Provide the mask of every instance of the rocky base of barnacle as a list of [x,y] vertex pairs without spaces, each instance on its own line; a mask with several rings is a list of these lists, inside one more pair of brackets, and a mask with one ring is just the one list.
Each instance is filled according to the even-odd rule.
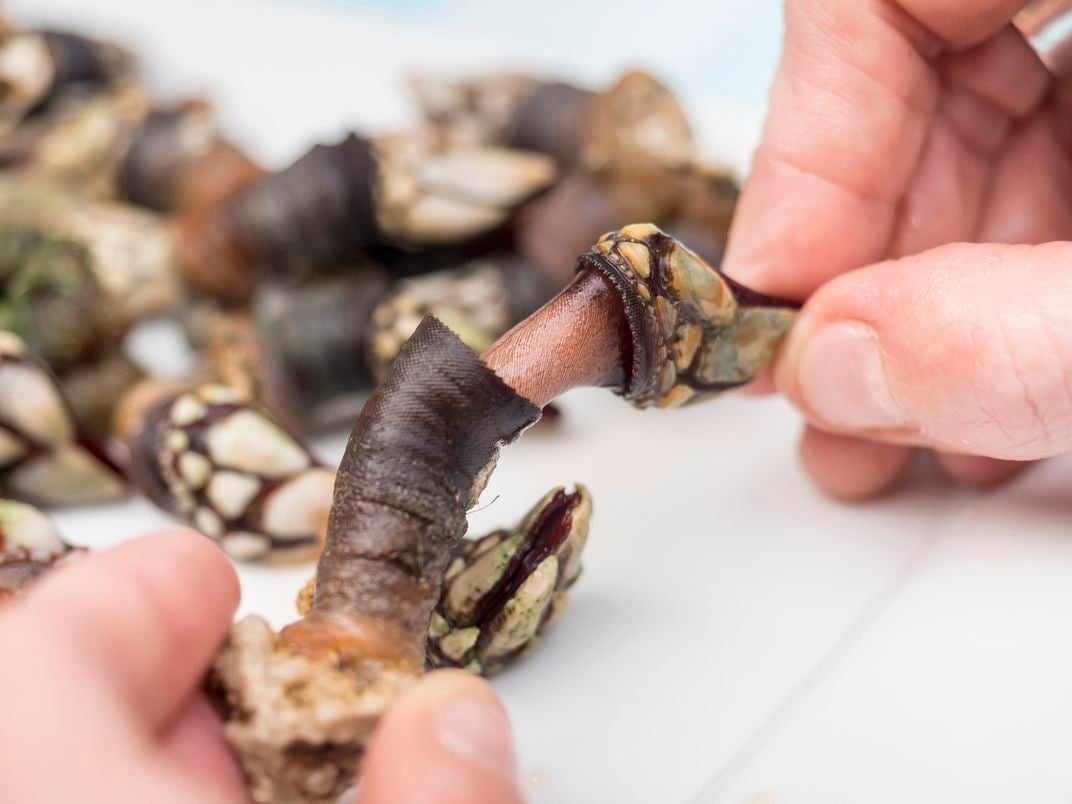
[[247,779],[253,800],[262,804],[310,804],[333,802],[351,785],[365,745],[379,719],[393,701],[420,676],[421,666],[403,640],[384,625],[343,614],[314,614],[276,634],[262,618],[251,616],[236,624],[215,663],[206,688],[223,721],[225,735],[236,754]]

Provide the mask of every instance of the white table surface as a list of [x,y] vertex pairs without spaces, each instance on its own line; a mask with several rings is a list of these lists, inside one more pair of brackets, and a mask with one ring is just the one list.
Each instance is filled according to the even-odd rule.
[[[797,416],[780,400],[729,399],[678,413],[637,413],[606,393],[581,391],[566,398],[564,428],[555,435],[532,433],[508,451],[471,523],[475,533],[515,519],[550,486],[578,481],[588,484],[597,502],[586,566],[566,619],[531,659],[495,681],[512,716],[531,801],[585,804],[648,802],[1072,802],[1072,692],[1072,586],[1071,461],[1040,466],[1005,490],[982,496],[926,479],[874,506],[839,506],[816,496],[794,459]],[[311,143],[355,127],[368,130],[402,126],[411,118],[401,79],[416,67],[461,71],[520,64],[599,82],[632,65],[652,66],[683,91],[710,152],[743,168],[757,136],[780,33],[776,1],[718,0],[693,10],[684,2],[495,4],[466,0],[315,4],[293,0],[109,0],[15,0],[7,5],[17,19],[49,21],[124,37],[142,53],[154,85],[164,98],[208,90],[219,103],[227,130],[270,164],[285,164]],[[100,548],[170,522],[147,503],[135,501],[119,506],[60,513],[56,519],[70,539]],[[291,618],[293,594],[312,570],[242,567],[243,612],[258,611],[279,624]],[[184,358],[173,332],[158,326],[132,344],[160,370],[180,371]],[[345,433],[316,444],[325,459],[338,460]]]

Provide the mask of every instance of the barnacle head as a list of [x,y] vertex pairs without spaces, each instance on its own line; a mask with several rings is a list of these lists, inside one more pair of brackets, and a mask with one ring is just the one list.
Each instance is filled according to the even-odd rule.
[[18,555],[41,561],[53,558],[63,554],[68,548],[49,518],[33,506],[13,500],[0,499],[0,556]]
[[669,166],[683,165],[693,156],[695,147],[691,127],[683,107],[669,89],[649,74],[642,71],[632,71],[623,76],[614,86],[597,96],[590,120],[590,134],[585,156],[590,163],[598,165],[615,159],[641,157],[653,159]]
[[594,270],[606,276],[621,295],[633,342],[633,365],[622,394],[639,406],[679,407],[746,384],[771,362],[797,313],[793,303],[759,294],[733,281],[680,242],[650,223],[634,224],[606,234],[578,263],[579,270]]
[[72,551],[60,536],[49,518],[32,506],[16,501],[0,499],[0,600],[21,595],[29,586],[63,560],[82,551]]
[[2,93],[0,104],[0,117],[9,118],[4,122],[17,123],[23,114],[38,104],[46,95],[52,86],[56,75],[56,67],[46,40],[38,34],[28,32],[6,35],[0,45],[0,86]]
[[352,783],[356,766],[375,724],[387,708],[421,673],[421,650],[391,625],[350,614],[316,612],[277,633],[260,617],[249,617],[236,624],[217,658],[208,685],[210,697],[223,719],[226,737],[238,755],[255,801],[278,804],[334,801]]
[[505,222],[512,209],[551,184],[555,177],[555,162],[542,154],[482,145],[445,146],[433,138],[416,135],[397,135],[378,139],[374,144],[377,169],[374,189],[376,216],[379,228],[392,239],[401,243],[433,245],[459,242],[486,234]]
[[592,508],[590,495],[582,485],[571,493],[562,488],[551,490],[514,529],[498,531],[462,544],[448,569],[442,596],[429,630],[428,659],[432,666],[458,666],[490,675],[533,649],[566,608],[569,590],[579,576]]
[[511,292],[505,269],[492,258],[484,258],[454,270],[438,272],[404,280],[378,303],[371,314],[367,329],[367,359],[375,375],[381,379],[405,343],[427,315],[433,315],[454,331],[465,344],[478,353],[483,351],[508,329],[514,320]]
[[505,141],[510,134],[516,110],[526,96],[530,95],[539,83],[536,79],[522,74],[504,73],[460,80],[443,78],[435,75],[417,75],[410,80],[410,87],[420,109],[429,125],[447,141],[457,144],[493,144]]
[[124,492],[122,480],[113,465],[102,455],[80,440],[71,413],[54,378],[45,366],[26,356],[23,341],[13,334],[0,331],[0,488],[11,497],[44,505],[74,505],[110,501],[120,498]]
[[[215,384],[204,384],[185,392],[164,399],[148,409],[130,442],[132,474],[142,491],[161,507],[185,519],[210,538],[216,539],[230,556],[239,560],[267,559],[284,562],[302,560],[319,548],[321,530],[330,505],[335,473],[319,465],[307,447],[259,409],[246,403],[233,389]],[[142,401],[152,401],[151,393]]]

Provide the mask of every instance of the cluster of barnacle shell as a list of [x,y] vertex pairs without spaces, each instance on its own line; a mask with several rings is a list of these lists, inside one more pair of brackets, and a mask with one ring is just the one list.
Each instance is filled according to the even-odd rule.
[[[74,35],[0,27],[0,257],[0,330],[0,386],[0,495],[50,506],[118,499],[129,483],[240,560],[295,560],[320,552],[336,474],[316,458],[302,438],[323,426],[352,422],[361,402],[426,315],[438,316],[474,351],[483,350],[572,279],[575,257],[602,232],[627,220],[651,220],[673,233],[696,234],[699,256],[654,229],[627,228],[596,247],[602,270],[638,305],[641,368],[626,395],[638,403],[676,406],[737,383],[764,360],[789,319],[731,284],[716,271],[738,187],[732,177],[697,160],[688,119],[674,96],[653,77],[634,71],[599,92],[521,75],[413,82],[424,123],[418,131],[318,145],[285,170],[269,174],[218,133],[209,105],[197,100],[162,110],[139,83],[129,52]],[[578,575],[592,506],[587,490],[550,492],[518,526],[460,544],[447,571],[428,635],[428,663],[493,672],[532,649],[561,614]],[[144,319],[161,314],[176,316],[201,359],[198,370],[160,392],[124,354],[124,337]],[[51,543],[49,556],[18,554],[38,571],[69,552],[61,541],[47,541],[48,522],[13,501],[0,508],[0,532],[10,544]],[[125,456],[122,474],[112,458]]]

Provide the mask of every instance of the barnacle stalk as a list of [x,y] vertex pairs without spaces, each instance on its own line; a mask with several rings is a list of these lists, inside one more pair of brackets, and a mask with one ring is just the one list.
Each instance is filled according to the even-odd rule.
[[232,302],[247,300],[260,274],[289,279],[332,270],[361,261],[369,247],[387,245],[414,248],[462,243],[490,232],[504,222],[515,206],[548,185],[554,177],[554,165],[544,156],[488,147],[446,147],[420,135],[392,136],[371,141],[353,135],[334,145],[318,145],[283,172],[266,176],[222,204],[184,219],[182,227],[183,270],[191,286]]
[[[430,667],[461,667],[488,677],[531,652],[563,614],[568,604],[568,592],[580,576],[582,554],[586,543],[592,507],[590,493],[581,485],[571,493],[562,488],[553,489],[513,528],[493,531],[482,537],[457,543],[445,574],[440,599],[432,615],[428,634],[427,663]],[[311,611],[315,590],[315,577],[303,588],[296,601],[299,614],[304,615]]]
[[428,629],[451,555],[466,526],[465,511],[478,496],[502,444],[513,440],[539,417],[539,410],[513,392],[446,328],[431,318],[417,330],[366,407],[351,436],[337,479],[325,548],[319,562],[311,611],[300,621],[276,634],[258,617],[239,622],[217,661],[214,688],[224,716],[226,735],[238,753],[257,801],[331,801],[350,783],[360,752],[379,715],[423,670]]
[[0,330],[0,492],[9,497],[45,506],[75,505],[116,500],[124,494],[123,479],[115,468],[77,429],[73,416],[53,376],[44,365],[29,356],[24,343],[12,333]]
[[134,410],[143,389],[136,389],[124,414],[123,430],[132,430],[129,440],[131,479],[156,505],[189,523],[214,540],[235,560],[296,561],[316,555],[329,510],[335,473],[321,464],[305,445],[260,410],[244,401],[233,389],[207,383],[190,390],[165,395],[142,412]]
[[573,285],[511,331],[485,354],[485,361],[513,387],[541,406],[568,389],[583,385],[609,386],[639,407],[673,408],[699,401],[750,383],[772,360],[796,314],[796,304],[750,291],[720,272],[681,243],[650,224],[635,224],[605,235],[598,244],[578,260],[578,275]]
[[579,280],[509,333],[480,359],[434,318],[426,318],[403,349],[356,424],[337,477],[326,543],[318,565],[310,609],[303,619],[277,634],[259,617],[239,622],[217,661],[212,685],[230,742],[239,755],[257,801],[329,801],[346,786],[377,716],[421,671],[431,633],[433,661],[451,659],[491,670],[528,647],[555,614],[555,598],[574,580],[587,514],[584,493],[553,492],[516,531],[458,551],[467,509],[479,497],[501,448],[537,420],[541,406],[563,391],[581,384],[610,386],[639,406],[676,406],[745,383],[771,359],[794,314],[786,305],[738,286],[652,225],[637,225],[610,234],[579,261]]
[[248,312],[216,316],[209,330],[208,351],[212,367],[223,382],[242,390],[283,421],[307,431],[354,421],[375,379],[365,358],[369,322],[374,308],[391,286],[385,273],[370,265],[352,273],[308,281],[293,287],[270,282],[257,289]]
[[71,408],[75,419],[88,436],[98,442],[107,442],[113,434],[113,425],[116,408],[123,395],[145,377],[141,368],[116,347],[66,370],[58,377],[64,396]]
[[247,155],[220,134],[212,108],[205,101],[191,100],[169,109],[158,109],[149,114],[127,147],[114,173],[119,196],[127,201],[164,213],[187,212],[210,208],[240,191],[261,177],[264,171]]

